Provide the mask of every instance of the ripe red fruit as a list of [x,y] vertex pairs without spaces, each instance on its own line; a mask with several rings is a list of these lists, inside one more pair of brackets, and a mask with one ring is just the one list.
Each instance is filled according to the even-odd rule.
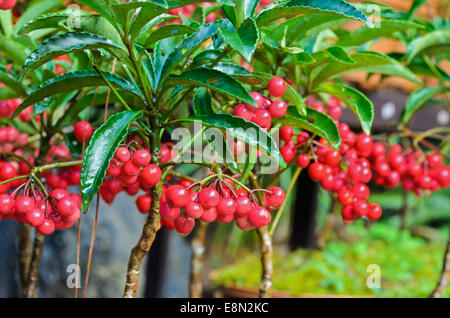
[[382,155],[384,155],[386,151],[386,147],[382,143],[378,142],[374,142],[376,143],[373,143],[372,148],[371,155],[375,157]]
[[390,166],[385,162],[377,162],[375,165],[375,172],[381,176],[385,177],[386,176],[389,174],[390,170]]
[[142,195],[138,197],[136,201],[136,205],[138,209],[138,211],[142,214],[146,214],[150,211],[151,205],[151,197],[148,195]]
[[432,154],[428,154],[426,158],[428,163],[431,168],[437,168],[441,166],[442,164],[442,160],[441,156],[437,153],[430,153]]
[[353,209],[357,216],[361,217],[367,215],[367,214],[369,211],[369,206],[368,202],[364,200],[361,200],[354,203],[353,204]]
[[131,159],[134,164],[139,167],[143,167],[148,165],[150,163],[151,157],[150,153],[146,150],[142,149],[140,149],[133,154],[132,159]]
[[17,213],[25,215],[30,212],[35,208],[35,201],[33,198],[26,196],[19,196],[16,200],[15,204],[15,208],[16,212]]
[[142,170],[140,176],[144,183],[152,187],[156,185],[159,181],[161,178],[161,171],[159,167],[157,165],[153,164],[149,164]]
[[285,92],[287,88],[287,84],[283,78],[279,77],[274,77],[269,80],[268,85],[269,94],[273,97],[281,97]]
[[373,144],[372,137],[364,133],[362,133],[357,137],[356,141],[356,145],[355,146],[358,153],[366,153],[370,151],[371,151],[372,145]]
[[296,164],[298,167],[305,168],[309,165],[310,161],[310,159],[308,155],[306,154],[302,154],[298,156],[296,160]]
[[181,213],[179,208],[174,208],[170,206],[168,202],[164,201],[160,203],[160,213],[163,218],[167,220],[175,220]]
[[34,227],[38,227],[39,226],[44,222],[45,216],[44,212],[43,212],[39,209],[35,208],[30,212],[25,215],[26,222],[30,225]]
[[211,188],[204,188],[200,193],[198,198],[200,203],[206,209],[212,208],[217,206],[218,202],[219,204],[220,196],[219,194],[215,189]]
[[315,181],[319,181],[323,178],[324,178],[326,172],[325,169],[325,165],[318,163],[314,163],[310,165],[308,169],[308,173],[311,179]]
[[368,198],[370,194],[370,190],[369,189],[365,184],[359,183],[354,185],[353,186],[351,190],[356,198],[361,199],[366,199]]
[[116,151],[114,157],[119,161],[123,163],[124,163],[130,160],[131,156],[131,155],[129,151],[126,147],[119,147]]
[[343,207],[341,211],[341,214],[345,223],[352,222],[356,219],[357,216],[353,209],[352,205],[347,205]]
[[62,217],[68,217],[72,215],[77,209],[78,208],[76,202],[69,196],[67,196],[58,201],[57,208],[57,209],[59,213]]
[[259,108],[254,112],[254,116],[252,120],[253,122],[263,128],[266,128],[271,126],[271,122],[272,118],[270,113],[268,110]]
[[186,205],[185,209],[187,217],[188,216],[195,219],[201,217],[204,212],[204,210],[201,204],[194,202],[190,202]]
[[[250,92],[250,94],[253,99],[257,105],[258,108],[262,108],[264,104],[265,100],[265,99],[260,93],[256,92]],[[256,110],[255,106],[249,104],[245,105],[250,109],[248,110],[254,111]]]
[[341,159],[341,154],[336,150],[330,150],[325,154],[324,163],[328,165],[333,167],[338,165]]
[[235,213],[237,206],[237,204],[235,200],[229,197],[222,197],[219,201],[218,205],[216,207],[217,213],[218,211],[219,216],[224,215],[232,215]]
[[68,195],[67,191],[64,191],[66,190],[60,188],[56,188],[56,189],[52,191],[51,196],[58,200],[60,200]]
[[293,137],[294,133],[293,127],[291,126],[282,126],[279,131],[279,135],[280,139],[286,142],[291,141]]
[[265,193],[266,199],[269,206],[277,208],[281,206],[283,203],[285,199],[285,193],[283,189],[279,187],[275,186],[268,189],[271,193]]
[[388,160],[391,167],[396,170],[399,171],[403,170],[405,167],[406,161],[404,156],[398,153],[392,153],[388,155]]
[[286,114],[287,110],[287,104],[282,100],[276,100],[272,102],[269,108],[270,113],[273,118],[280,118],[284,116]]
[[138,175],[140,171],[140,167],[136,166],[131,160],[129,161],[128,161],[122,166],[121,170],[121,174],[128,176],[136,176]]
[[86,121],[80,121],[74,125],[74,134],[76,139],[80,142],[88,141],[91,138],[93,130],[92,127],[90,123]]
[[352,204],[354,200],[354,197],[353,192],[348,189],[344,188],[345,189],[341,189],[338,193],[338,201],[344,206]]
[[252,203],[248,197],[244,196],[239,196],[236,200],[237,205],[236,209],[235,214],[237,217],[241,217],[246,216],[249,211],[250,211],[252,207]]
[[173,207],[181,208],[185,206],[189,201],[189,194],[188,192],[183,186],[179,185],[172,185],[167,188],[165,195],[165,196],[168,203]]
[[41,225],[37,227],[37,231],[43,235],[48,235],[52,234],[55,231],[56,227],[55,221],[51,219],[45,219]]
[[212,207],[214,208],[205,209],[201,217],[200,218],[203,222],[210,223],[216,220],[218,215],[217,212],[216,208]]
[[374,203],[370,204],[369,209],[367,216],[369,220],[376,220],[382,215],[382,211],[381,207],[377,204]]
[[341,117],[342,113],[342,109],[340,107],[336,106],[334,107],[329,107],[328,110],[328,115],[334,119],[337,120]]
[[246,105],[247,104],[238,104],[235,108],[233,112],[233,115],[240,117],[248,121],[250,121],[252,120],[254,115],[252,111],[250,111]]
[[266,226],[270,223],[271,219],[271,215],[269,211],[263,207],[259,206],[254,206],[247,214],[248,221],[254,226],[257,227],[262,227]]
[[15,201],[7,194],[1,194],[0,197],[0,216],[1,214],[5,215],[10,213],[13,209],[15,205]]
[[175,228],[178,233],[182,235],[186,235],[190,234],[195,224],[195,220],[194,219],[183,214],[176,218],[174,222],[175,224]]
[[294,160],[297,150],[297,149],[288,144],[286,144],[280,148],[280,153],[283,158],[284,161],[288,163]]
[[248,218],[244,217],[240,217],[235,219],[236,224],[241,230],[246,231],[252,230],[254,227],[248,220]]
[[1,166],[0,171],[0,179],[3,181],[13,178],[16,176],[16,170],[14,166],[8,163],[5,163]]

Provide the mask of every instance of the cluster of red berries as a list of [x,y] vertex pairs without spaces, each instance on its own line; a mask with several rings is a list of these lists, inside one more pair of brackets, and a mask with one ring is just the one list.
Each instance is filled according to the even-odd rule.
[[[257,105],[257,107],[249,104],[239,104],[234,108],[233,114],[246,120],[251,121],[268,131],[272,124],[272,118],[281,118],[286,114],[287,108],[286,102],[280,99],[275,100],[271,100],[256,92],[251,92],[250,94]],[[269,82],[267,88],[271,97],[276,98],[280,97],[285,93],[287,86],[286,82],[281,77],[274,77]]]
[[[285,199],[285,191],[279,187],[273,187],[267,190],[259,190],[264,192],[263,201],[266,207],[260,206],[253,192],[249,193],[244,189],[240,188],[235,188],[233,182],[226,178],[223,180],[218,180],[209,182],[213,184],[202,187],[197,183],[186,180],[180,180],[178,184],[168,186],[163,188],[163,192],[160,205],[161,225],[171,230],[174,229],[181,235],[188,235],[192,230],[195,224],[196,219],[209,223],[216,221],[223,223],[228,223],[234,220],[239,228],[245,231],[248,231],[254,228],[267,226],[271,220],[271,215],[269,211],[280,207]],[[136,203],[141,213],[149,213],[151,202],[150,194],[138,196]]]
[[[130,196],[138,194],[140,190],[148,192],[159,182],[162,173],[158,165],[151,163],[151,155],[148,149],[144,148],[144,143],[136,138],[130,138],[129,143],[137,142],[140,148],[135,150],[133,147],[125,146],[119,147],[110,163],[106,173],[107,176],[100,188],[100,194],[104,201],[108,203],[112,203],[118,193],[124,191]],[[161,163],[165,163],[171,161],[175,154],[173,149],[169,148],[173,145],[171,143],[167,143],[161,146]]]
[[[22,102],[23,101],[19,98],[15,98],[17,99],[12,99],[8,100],[0,101],[0,118],[10,118],[14,112],[19,106]],[[31,119],[33,115],[33,106],[28,106],[28,107],[21,111],[19,115],[18,114],[18,118],[24,122],[29,122]]]
[[425,193],[429,193],[450,186],[450,166],[443,164],[442,158],[439,153],[434,152],[429,154],[426,154],[420,151],[403,151],[402,145],[396,144],[391,144],[388,154],[385,144],[378,142],[374,142],[372,148],[372,153],[370,158],[374,173],[374,182],[379,185],[389,188],[393,188],[397,186],[401,183],[404,190],[412,191],[419,196]]
[[10,194],[0,194],[0,220],[11,219],[15,219],[21,223],[36,227],[37,231],[45,236],[51,234],[56,230],[62,230],[72,227],[79,219],[81,215],[81,197],[77,194],[73,193],[69,194],[63,189],[55,189],[49,196],[45,197],[41,192],[37,192],[33,190],[31,196],[29,191],[24,190],[23,195],[17,195],[17,190]]
[[[321,112],[328,113],[335,121],[339,128],[342,144],[339,150],[333,149],[323,137],[318,141],[314,140],[307,132],[303,131],[295,135],[294,130],[291,126],[283,126],[280,130],[280,138],[285,144],[280,148],[280,152],[286,162],[291,162],[295,159],[297,166],[308,169],[308,173],[311,179],[318,182],[326,190],[337,194],[338,201],[343,205],[342,216],[345,223],[350,224],[358,217],[362,217],[372,220],[378,219],[382,213],[381,207],[377,204],[368,202],[370,191],[366,184],[372,179],[371,165],[369,158],[372,152],[372,138],[364,133],[357,136],[346,123],[339,123],[338,119],[341,115],[340,101],[332,98],[326,108],[317,102],[312,107]],[[311,156],[314,160],[311,164]]]

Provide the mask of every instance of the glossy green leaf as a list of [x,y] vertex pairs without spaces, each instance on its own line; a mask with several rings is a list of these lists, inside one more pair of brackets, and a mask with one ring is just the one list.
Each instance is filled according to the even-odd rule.
[[272,119],[276,123],[280,123],[284,125],[288,125],[301,128],[326,139],[330,144],[333,148],[339,148],[341,141],[338,129],[333,119],[329,116],[323,113],[311,108],[307,107],[307,112],[306,116],[300,115],[295,107],[289,106],[286,114],[284,117],[277,119]]
[[362,93],[356,89],[352,87],[345,85],[337,83],[323,83],[315,88],[313,92],[323,92],[332,95],[339,99],[351,109],[355,114],[359,120],[361,124],[363,130],[366,134],[370,134],[372,124],[374,117],[374,107],[371,101]]
[[0,10],[0,26],[3,31],[3,33],[6,37],[10,37],[12,35],[13,31],[13,25],[12,20],[13,22],[12,14],[12,10]]
[[419,55],[428,54],[439,54],[444,52],[449,53],[450,51],[450,30],[437,30],[418,38],[411,43],[408,50],[408,62],[412,60],[415,56]]
[[66,12],[58,12],[54,13],[51,13],[40,16],[32,20],[27,23],[19,30],[18,29],[18,34],[25,34],[35,30],[47,28],[59,28],[59,26],[69,18],[69,14]]
[[210,93],[203,87],[198,87],[200,88],[197,88],[193,98],[193,110],[195,115],[199,115],[214,114],[214,111],[212,107],[212,98]]
[[123,111],[108,118],[106,122],[95,131],[91,138],[83,159],[81,177],[82,212],[86,213],[94,196],[98,191],[105,177],[107,168],[117,149],[123,141],[127,134],[130,126],[132,122],[139,118],[142,114],[141,112],[127,111]]
[[196,115],[188,118],[175,120],[173,123],[180,122],[190,122],[201,121],[202,124],[208,126],[227,130],[226,133],[245,142],[254,147],[259,146],[259,149],[263,149],[269,156],[279,163],[281,167],[285,167],[286,165],[280,154],[278,147],[270,134],[257,125],[252,122],[247,121],[239,117],[228,114],[217,113],[213,116],[207,115]]
[[61,8],[65,4],[59,0],[44,0],[42,1],[33,1],[21,15],[19,19],[15,25],[15,31],[19,30],[26,24],[45,13],[47,13],[55,9]]
[[0,83],[2,83],[16,92],[19,96],[23,97],[27,95],[27,93],[26,89],[21,82],[16,79],[10,74],[5,71],[7,70],[0,70]]
[[77,0],[77,2],[88,7],[89,8],[93,10],[102,16],[107,20],[117,29],[119,28],[116,20],[117,20],[115,15],[113,11],[106,1],[102,0]]
[[279,1],[280,4],[274,3],[274,7],[266,7],[266,9],[261,10],[257,17],[256,21],[259,26],[264,25],[281,18],[299,15],[299,14],[320,13],[318,14],[336,15],[359,20],[370,26],[373,25],[366,15],[349,3],[343,0],[334,0],[330,1],[316,0],[293,0],[291,1]]
[[26,58],[25,48],[14,40],[6,37],[4,35],[0,34],[0,52],[2,52],[16,64],[18,65],[22,65]]
[[240,83],[232,77],[220,71],[201,67],[187,71],[178,76],[173,76],[168,79],[168,85],[190,84],[196,86],[201,86],[212,89],[216,91],[236,98],[239,100],[249,104],[256,105],[255,101]]
[[400,118],[400,123],[404,124],[410,121],[414,114],[425,107],[426,107],[426,102],[436,95],[442,94],[450,92],[450,87],[442,86],[429,87],[425,86],[418,89],[411,93],[408,98],[407,102]]
[[407,68],[393,59],[383,54],[374,52],[358,52],[350,56],[357,63],[353,64],[347,64],[336,61],[327,63],[314,77],[312,83],[312,87],[316,86],[323,82],[346,73],[362,71],[394,76],[398,76],[403,77],[415,83],[421,83],[421,81]]
[[341,37],[337,43],[338,45],[343,46],[358,46],[375,39],[380,38],[388,37],[398,32],[410,29],[418,28],[422,28],[421,25],[411,21],[395,20],[380,21],[380,26],[376,28],[368,28],[367,26],[363,26]]
[[[426,63],[422,62],[416,62],[414,61],[407,65],[407,66],[413,73],[430,77],[435,77],[442,78],[446,81],[450,81],[450,75],[446,73],[443,69],[436,65],[434,65],[435,71],[430,68]],[[438,74],[435,73],[437,72]]]
[[242,24],[237,31],[233,30],[229,30],[223,27],[219,26],[219,32],[225,42],[231,46],[235,50],[241,54],[247,62],[251,62],[257,43],[259,39],[259,32],[257,26],[252,18],[247,18]]
[[241,82],[252,85],[253,87],[262,88],[266,87],[267,83],[264,79],[256,74],[250,72],[241,66],[230,62],[220,62],[213,68],[224,73],[232,76]]
[[334,46],[326,49],[326,52],[333,58],[337,61],[348,64],[354,64],[356,63],[348,53],[345,49],[339,46]]
[[171,24],[169,25],[163,26],[159,28],[153,32],[151,34],[146,41],[144,45],[144,47],[148,47],[154,43],[165,38],[176,36],[180,35],[189,34],[195,31],[196,30],[188,26],[175,24]]
[[[79,72],[67,73],[52,79],[42,84],[26,98],[25,98],[20,106],[16,110],[12,116],[14,118],[24,109],[29,106],[46,98],[62,92],[80,89],[85,87],[100,86],[106,86],[106,84],[96,71],[81,71]],[[103,72],[103,74],[110,83],[139,97],[142,98],[140,93],[135,89],[133,85],[123,78],[111,73]]]

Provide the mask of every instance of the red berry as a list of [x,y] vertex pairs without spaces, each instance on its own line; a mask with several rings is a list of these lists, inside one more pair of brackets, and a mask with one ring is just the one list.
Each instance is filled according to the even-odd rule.
[[[62,218],[64,222],[68,224],[68,225],[72,224],[76,222],[80,219],[81,214],[81,210],[78,208],[77,208],[74,213],[69,216],[65,217]],[[71,227],[70,225],[69,227]]]
[[366,199],[368,198],[370,194],[370,190],[369,189],[365,184],[359,183],[357,184],[356,184],[352,187],[352,191],[355,197],[359,199]]
[[310,165],[308,169],[308,173],[311,179],[315,181],[319,181],[323,178],[325,177],[325,165],[318,163],[314,163]]
[[252,203],[248,197],[244,196],[239,196],[236,200],[237,205],[236,209],[235,214],[237,217],[241,217],[246,216],[248,212],[252,209]]
[[186,205],[185,209],[187,217],[188,216],[195,219],[201,217],[204,212],[204,210],[201,204],[194,202],[190,202]]
[[338,193],[338,200],[342,205],[347,206],[345,205],[350,205],[352,204],[354,200],[354,196],[352,192],[348,189],[344,188],[345,189],[341,189]]
[[[253,99],[257,105],[257,108],[262,108],[265,102],[265,100],[263,96],[260,93],[256,92],[250,92],[250,94]],[[255,106],[249,104],[245,105],[250,109],[248,110],[254,111],[256,110]]]
[[217,206],[218,202],[219,204],[220,197],[219,193],[214,189],[210,188],[204,188],[200,193],[198,198],[200,203],[206,209],[212,208]]
[[248,220],[248,218],[244,217],[240,217],[235,219],[236,224],[238,227],[239,228],[244,231],[248,231],[254,229],[254,227]]
[[190,234],[195,224],[195,220],[183,214],[176,218],[174,222],[175,224],[175,228],[178,233],[182,235],[186,235]]
[[39,209],[35,208],[30,212],[26,214],[25,218],[28,224],[34,227],[38,227],[39,226],[44,222],[45,218],[45,214]]
[[189,194],[188,192],[183,186],[179,185],[173,185],[169,186],[165,194],[166,199],[169,204],[173,207],[182,208],[189,202]]
[[358,137],[356,141],[356,146],[355,146],[358,153],[366,153],[370,151],[371,151],[372,145],[373,144],[372,137],[364,133],[361,133]]
[[140,171],[140,167],[136,166],[131,160],[129,161],[128,161],[122,166],[121,170],[121,174],[131,177],[132,176],[136,176],[138,175]]
[[259,206],[255,206],[247,213],[247,217],[249,221],[253,226],[258,227],[262,227],[266,226],[270,223],[271,219],[271,215],[269,211],[263,207]]
[[260,108],[255,111],[254,116],[252,120],[253,122],[263,128],[267,128],[271,126],[272,117],[269,111],[265,109]]
[[442,164],[442,160],[441,156],[437,153],[432,153],[428,155],[427,156],[427,161],[431,168],[437,168],[441,166]]
[[33,198],[26,196],[19,196],[16,200],[15,204],[15,208],[16,212],[17,213],[25,215],[30,212],[35,208],[35,201]]
[[135,165],[139,167],[143,167],[146,166],[150,163],[151,157],[150,153],[146,150],[142,149],[137,151],[133,154],[131,161],[132,160]]
[[52,234],[55,231],[56,227],[55,221],[51,219],[45,219],[41,225],[37,227],[37,231],[43,235],[48,235]]
[[153,187],[154,186],[158,183],[161,178],[161,171],[159,167],[157,165],[153,164],[149,164],[142,170],[140,176],[144,183],[148,185]]
[[130,160],[131,156],[131,155],[129,151],[126,147],[119,147],[116,151],[114,157],[119,161],[123,163],[124,163]]
[[288,163],[294,160],[297,150],[297,149],[288,144],[286,144],[280,148],[280,153],[283,158],[284,161]]
[[204,222],[209,223],[214,221],[217,219],[217,215],[218,215],[215,207],[212,208],[206,209],[205,208],[201,217],[199,218]]
[[285,199],[285,193],[283,189],[279,187],[275,186],[270,188],[267,190],[271,192],[270,193],[266,193],[265,195],[267,199],[267,204],[268,202],[269,206],[277,208],[281,206],[283,203]]
[[338,165],[341,159],[341,154],[336,150],[330,150],[325,154],[324,163],[326,163],[328,165],[333,167]]
[[376,220],[382,215],[382,211],[381,207],[377,204],[374,203],[370,204],[369,209],[367,216],[369,220]]
[[16,176],[16,170],[14,166],[8,163],[3,163],[5,164],[1,165],[0,172],[0,179],[3,181],[13,178]]
[[285,92],[287,88],[287,85],[284,79],[280,77],[274,77],[269,80],[268,85],[269,94],[273,97],[281,97]]
[[369,211],[369,205],[367,201],[361,200],[354,203],[353,204],[353,209],[357,216],[361,217],[367,215]]
[[347,205],[343,207],[341,211],[341,214],[345,223],[349,223],[353,222],[356,218],[357,216],[352,207],[352,205]]
[[269,108],[270,113],[273,118],[280,118],[284,116],[285,115],[287,111],[287,107],[286,103],[282,100],[276,100],[272,102]]
[[164,201],[160,203],[160,213],[162,217],[166,220],[175,220],[181,213],[179,208],[174,208],[170,206],[168,202]]
[[81,121],[74,125],[74,131],[75,137],[79,142],[83,142],[88,140],[91,138],[93,130],[91,125],[89,122],[85,121]]
[[142,214],[146,214],[150,211],[151,205],[151,197],[148,195],[141,195],[140,197],[139,195],[136,201],[136,205],[138,209],[138,211]]
[[282,126],[279,131],[279,135],[280,139],[286,142],[291,141],[293,137],[294,133],[293,127],[291,126]]
[[219,201],[217,207],[216,205],[216,209],[219,215],[232,215],[235,213],[237,206],[237,204],[235,200],[231,198],[227,197],[222,197]]
[[72,215],[78,208],[76,202],[74,202],[72,198],[73,197],[67,196],[58,201],[57,208],[57,209],[59,213],[62,217],[68,217]]
[[305,168],[309,165],[310,161],[310,159],[308,155],[306,154],[302,154],[298,156],[296,160],[296,163],[298,167]]

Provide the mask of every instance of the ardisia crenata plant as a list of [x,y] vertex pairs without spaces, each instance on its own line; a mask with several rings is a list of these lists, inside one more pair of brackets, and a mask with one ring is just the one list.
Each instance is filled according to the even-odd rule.
[[[361,71],[399,76],[416,83],[422,83],[413,71],[392,57],[371,51],[354,49],[363,43],[347,43],[351,34],[331,30],[353,20],[361,21],[373,40],[399,31],[420,28],[417,22],[394,22],[387,17],[375,28],[366,15],[366,5],[354,6],[343,0],[284,0],[276,2],[230,0],[213,2],[155,0],[151,1],[81,0],[82,10],[59,10],[63,4],[57,0],[36,1],[16,20],[8,10],[1,13],[0,51],[4,53],[0,75],[0,116],[4,118],[0,129],[1,157],[1,201],[0,220],[13,217],[23,224],[21,251],[22,278],[26,297],[37,296],[37,275],[45,235],[72,227],[77,220],[80,234],[81,212],[86,213],[96,195],[96,221],[100,197],[110,205],[122,190],[131,196],[139,195],[135,203],[139,212],[148,216],[140,237],[129,258],[124,297],[136,297],[142,262],[162,226],[188,236],[198,224],[194,244],[191,297],[202,296],[198,273],[201,265],[203,243],[207,224],[215,221],[225,223],[234,222],[243,231],[256,230],[261,241],[262,276],[259,296],[270,297],[272,281],[272,237],[301,170],[307,168],[310,177],[335,196],[342,205],[342,220],[348,225],[358,217],[373,221],[382,215],[381,207],[369,201],[369,180],[390,187],[413,180],[413,190],[426,191],[449,186],[448,169],[436,154],[428,155],[427,163],[413,153],[405,159],[399,145],[391,145],[387,158],[384,143],[374,142],[370,134],[374,114],[372,102],[358,90],[342,83],[339,77],[345,73]],[[351,109],[361,123],[362,132],[358,134],[340,121],[343,106]],[[287,191],[278,186],[280,174],[297,166]],[[184,173],[182,168],[189,165],[206,168],[203,178],[197,179]],[[404,165],[405,161],[428,171],[416,179]],[[68,186],[80,184],[81,195],[66,193]],[[30,243],[30,226],[37,230],[33,249]]]

